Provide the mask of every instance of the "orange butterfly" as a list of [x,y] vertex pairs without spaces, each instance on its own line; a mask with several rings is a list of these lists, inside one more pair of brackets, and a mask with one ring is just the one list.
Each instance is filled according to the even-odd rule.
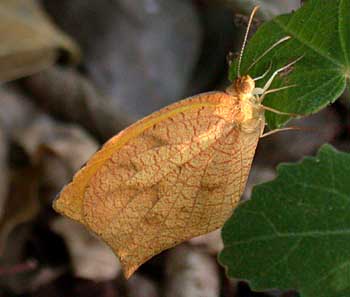
[[[157,253],[193,237],[207,233],[221,227],[238,203],[244,189],[259,138],[263,135],[265,125],[264,110],[285,114],[261,104],[266,94],[287,88],[268,90],[275,76],[296,62],[297,60],[272,73],[271,77],[263,88],[255,88],[255,81],[266,75],[253,79],[248,75],[239,76],[225,92],[212,92],[200,94],[171,105],[142,119],[119,133],[105,144],[74,177],[73,181],[63,189],[59,197],[54,203],[55,210],[85,225],[106,242],[120,259],[127,278],[143,263]],[[238,65],[238,75],[250,25],[257,8],[251,14]],[[277,42],[262,55],[264,55],[280,43],[290,38],[286,37]]]

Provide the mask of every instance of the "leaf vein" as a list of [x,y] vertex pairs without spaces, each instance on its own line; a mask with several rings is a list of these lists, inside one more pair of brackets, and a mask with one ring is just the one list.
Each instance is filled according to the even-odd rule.
[[259,236],[251,238],[246,240],[236,241],[230,244],[225,244],[225,248],[227,247],[231,247],[243,244],[250,244],[254,242],[257,242],[273,240],[277,238],[300,238],[315,237],[313,238],[322,237],[333,236],[346,235],[350,235],[350,229],[343,229],[341,230],[337,230],[333,231],[331,230],[325,231],[321,230],[321,231],[316,230],[305,232],[290,232],[288,233],[278,232],[278,234],[274,235]]
[[340,62],[336,60],[327,55],[310,44],[308,43],[299,36],[298,36],[296,32],[293,32],[288,29],[283,23],[275,19],[275,20],[272,21],[274,22],[281,27],[280,28],[297,40],[302,44],[303,44],[310,49],[322,57],[326,59],[336,65],[340,67],[342,67],[342,64],[338,63]]

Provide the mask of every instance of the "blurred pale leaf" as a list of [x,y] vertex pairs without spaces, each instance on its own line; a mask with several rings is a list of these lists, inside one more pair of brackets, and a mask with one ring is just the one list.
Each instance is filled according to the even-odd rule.
[[259,5],[260,9],[258,14],[263,20],[268,20],[277,15],[290,12],[299,8],[300,4],[300,0],[243,0],[224,0],[227,4],[237,9],[242,13],[249,14],[254,6]]
[[68,53],[68,57],[71,62],[77,61],[79,56],[79,51],[76,45],[71,39],[56,28],[35,0],[2,0],[0,3],[0,35],[1,39],[0,50],[0,81],[5,81],[28,75],[39,71],[54,63],[62,53],[62,50]]

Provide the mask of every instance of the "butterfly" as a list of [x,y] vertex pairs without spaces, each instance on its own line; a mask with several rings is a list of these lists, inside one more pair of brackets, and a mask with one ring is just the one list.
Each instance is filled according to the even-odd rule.
[[[268,71],[259,77],[254,79],[247,75],[240,76],[239,69],[251,22],[258,7],[255,7],[250,17],[238,64],[238,77],[226,91],[217,91],[199,94],[168,106],[138,121],[109,140],[87,163],[74,177],[72,182],[63,189],[53,206],[56,211],[83,224],[108,244],[120,259],[126,278],[130,277],[139,266],[153,256],[164,250],[193,237],[207,233],[221,227],[237,205],[244,189],[259,138],[270,133],[263,134],[265,123],[264,111],[267,110],[281,114],[286,114],[261,104],[267,94],[287,88],[269,90],[271,83],[278,73],[296,63],[298,59],[274,72],[263,88],[256,88],[255,81],[266,76]],[[286,37],[277,42],[264,53],[265,54],[280,43],[290,38]]]

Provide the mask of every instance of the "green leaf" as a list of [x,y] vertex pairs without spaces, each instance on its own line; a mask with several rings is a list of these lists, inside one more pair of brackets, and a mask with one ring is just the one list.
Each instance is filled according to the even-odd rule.
[[[295,87],[267,95],[263,104],[282,111],[306,115],[317,112],[328,104],[334,102],[343,92],[350,77],[350,0],[308,0],[301,9],[291,14],[279,16],[261,26],[257,32],[251,39],[244,53],[241,69],[241,74],[248,74],[255,78],[262,74],[268,69],[271,61],[273,71],[300,57],[304,57],[294,65],[291,72],[280,75],[273,81],[272,88],[296,84]],[[265,117],[270,128],[277,128],[284,124],[289,118],[285,116],[281,116],[268,112]],[[279,45],[257,63],[252,69],[248,70],[250,65],[268,48],[285,36],[291,36],[291,39]],[[236,75],[236,62],[230,68],[230,79],[234,79]],[[257,82],[257,87],[262,87],[268,78]]]
[[259,185],[253,191],[252,198],[238,207],[231,218],[226,223],[222,232],[224,244],[224,249],[219,257],[220,263],[225,266],[230,277],[249,280],[254,290],[264,290],[269,288],[290,289],[296,289],[305,297],[346,297],[350,296],[350,160],[350,154],[339,152],[328,145],[324,145],[316,157],[305,158],[301,163],[280,165],[278,169],[278,177],[274,181]]

